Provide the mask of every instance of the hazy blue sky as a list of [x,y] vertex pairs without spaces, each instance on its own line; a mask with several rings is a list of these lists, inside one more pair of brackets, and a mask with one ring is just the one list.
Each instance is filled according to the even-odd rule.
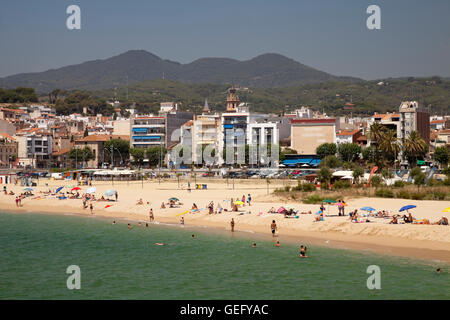
[[[144,49],[166,59],[187,63],[202,57],[228,57],[243,60],[268,52],[280,53],[312,67],[337,75],[348,75],[371,79],[404,76],[450,76],[450,0],[391,0],[387,1],[345,0],[270,0],[149,0],[145,1],[85,0],[81,1],[51,0],[32,1],[14,0],[1,0],[0,15],[0,77],[17,73],[41,71],[90,60],[107,58],[132,49]],[[81,7],[81,30],[67,30],[66,25],[66,7],[75,3]],[[368,30],[366,26],[366,7],[374,3],[381,7],[381,30]]]

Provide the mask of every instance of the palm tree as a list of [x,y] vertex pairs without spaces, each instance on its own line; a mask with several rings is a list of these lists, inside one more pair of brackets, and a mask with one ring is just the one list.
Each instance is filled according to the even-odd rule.
[[371,139],[371,143],[375,148],[375,153],[374,158],[376,165],[380,165],[379,153],[380,149],[380,142],[382,141],[383,135],[386,130],[386,127],[378,123],[375,123],[370,126],[370,130],[368,134],[370,141]]
[[385,131],[386,131],[386,127],[378,123],[375,123],[370,126],[369,137],[374,143],[374,144],[378,145],[382,139],[382,136]]
[[422,154],[424,154],[427,148],[427,144],[424,139],[420,137],[419,133],[416,131],[412,131],[408,137],[403,143],[403,149],[406,155],[408,155],[413,159],[415,164],[417,163],[417,157]]
[[396,132],[393,130],[389,129],[387,130],[382,132],[379,138],[379,147],[380,149],[383,153],[383,157],[387,158],[390,154],[394,156],[394,161],[396,160],[396,156],[398,153],[400,149],[400,147],[398,143]]

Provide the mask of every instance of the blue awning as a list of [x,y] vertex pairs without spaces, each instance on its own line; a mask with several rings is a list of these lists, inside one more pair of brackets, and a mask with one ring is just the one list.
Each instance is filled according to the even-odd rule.
[[286,159],[288,160],[283,160],[283,164],[288,165],[293,164],[291,165],[295,165],[299,162],[298,161],[297,159],[292,159],[294,160]]
[[159,136],[133,136],[133,139],[136,140],[159,140],[162,138]]
[[233,127],[233,125],[231,124],[224,124],[223,128],[224,126],[224,129],[232,129]]
[[133,128],[132,131],[135,132],[147,132],[147,128]]

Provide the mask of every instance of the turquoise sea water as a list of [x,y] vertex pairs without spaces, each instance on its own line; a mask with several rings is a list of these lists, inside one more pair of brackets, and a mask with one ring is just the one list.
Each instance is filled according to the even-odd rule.
[[[131,231],[127,227],[128,221],[120,221],[114,226],[110,220],[88,217],[33,214],[0,213],[0,299],[7,299],[420,299],[450,299],[450,277],[447,265],[440,275],[435,272],[436,265],[417,261],[313,246],[308,248],[309,259],[298,258],[298,246],[284,243],[277,249],[270,240],[252,239],[248,236],[234,236],[201,231],[175,226],[152,225],[140,227],[134,222]],[[368,290],[366,284],[368,276],[366,270],[368,265],[378,265],[381,269],[381,290]],[[70,265],[78,265],[81,270],[81,290],[68,290],[66,268]],[[257,241],[257,249],[250,246],[253,241]],[[155,242],[164,242],[166,246],[156,246]],[[191,233],[196,233],[196,239],[191,239]]]

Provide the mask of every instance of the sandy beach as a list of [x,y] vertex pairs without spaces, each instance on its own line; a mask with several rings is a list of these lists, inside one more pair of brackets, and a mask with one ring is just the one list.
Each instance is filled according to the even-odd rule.
[[[207,190],[187,190],[187,181],[178,182],[152,180],[146,181],[116,182],[94,181],[96,199],[104,195],[106,190],[113,189],[118,191],[118,201],[96,201],[92,202],[94,215],[114,219],[126,219],[149,222],[149,208],[153,209],[156,222],[180,224],[180,217],[184,217],[186,227],[206,227],[211,230],[230,231],[230,220],[234,218],[236,232],[259,235],[265,238],[271,238],[270,224],[272,220],[276,220],[278,230],[276,240],[299,243],[306,240],[311,243],[324,246],[374,252],[384,254],[450,263],[450,226],[410,224],[389,225],[390,219],[376,218],[370,217],[369,223],[352,223],[347,213],[357,208],[361,214],[360,208],[370,206],[379,210],[388,210],[391,214],[398,214],[401,207],[408,204],[417,205],[411,212],[415,219],[429,219],[432,223],[447,215],[441,211],[450,205],[447,201],[423,201],[399,199],[363,198],[345,199],[348,205],[345,209],[346,216],[339,218],[337,205],[327,206],[325,221],[315,222],[315,214],[319,209],[319,205],[309,205],[294,201],[284,202],[271,192],[283,182],[272,181],[268,195],[265,181],[246,180],[242,183],[235,182],[234,186],[225,180],[203,180],[207,185]],[[0,209],[9,211],[22,212],[90,215],[89,208],[83,210],[82,199],[70,199],[60,200],[54,196],[42,194],[50,189],[53,193],[57,187],[64,186],[61,192],[69,191],[76,186],[76,182],[41,179],[33,192],[34,196],[23,199],[21,208],[15,205],[15,195],[0,195]],[[218,203],[225,209],[230,210],[230,198],[236,199],[248,194],[252,196],[251,206],[239,206],[239,212],[224,211],[220,214],[208,214],[207,206],[212,200],[216,208]],[[313,214],[299,214],[299,218],[284,218],[284,215],[267,213],[272,206],[277,209],[281,206],[290,206],[301,212],[312,211]],[[170,197],[177,197],[182,204],[178,207],[161,209],[161,202],[167,203]],[[23,186],[7,185],[8,191],[12,190],[17,195],[23,192]],[[201,211],[195,213],[189,212],[194,202]],[[80,195],[86,192],[87,186],[81,186]],[[140,198],[144,201],[143,205],[136,204]],[[110,196],[112,200],[116,197]]]

